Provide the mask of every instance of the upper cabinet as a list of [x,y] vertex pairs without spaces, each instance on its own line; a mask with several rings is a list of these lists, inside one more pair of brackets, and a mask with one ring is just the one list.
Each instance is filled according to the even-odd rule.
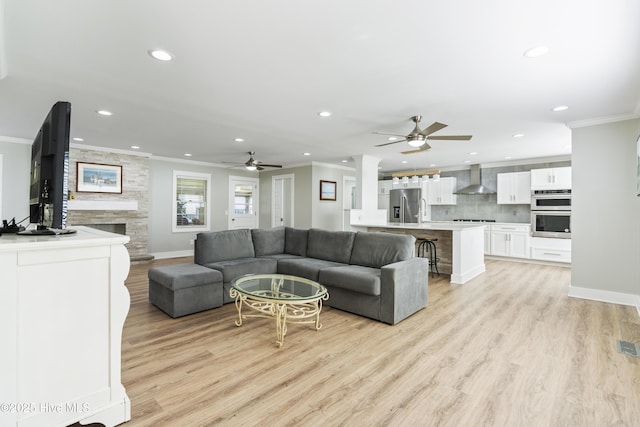
[[531,204],[531,191],[532,185],[530,172],[526,171],[527,172],[503,173],[497,174],[497,204]]
[[557,168],[535,169],[531,170],[531,190],[552,190],[571,189],[571,167],[561,167]]
[[381,195],[388,195],[393,186],[391,180],[379,180],[378,183],[378,194]]
[[456,188],[457,180],[455,177],[443,177],[436,181],[430,180],[427,187],[428,191],[427,201],[429,205],[455,205],[457,201],[457,197],[454,193]]

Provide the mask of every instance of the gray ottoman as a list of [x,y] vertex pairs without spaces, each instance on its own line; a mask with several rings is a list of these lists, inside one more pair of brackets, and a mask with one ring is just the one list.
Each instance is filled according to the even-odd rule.
[[222,306],[223,302],[223,277],[221,272],[196,264],[181,264],[177,265],[150,268],[148,272],[149,284],[149,301],[169,315],[174,318]]

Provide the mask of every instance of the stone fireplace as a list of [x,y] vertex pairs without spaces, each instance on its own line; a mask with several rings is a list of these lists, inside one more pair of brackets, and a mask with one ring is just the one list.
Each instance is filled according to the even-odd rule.
[[[89,226],[111,232],[125,234],[130,237],[130,242],[126,246],[132,261],[152,259],[148,252],[148,178],[149,174],[148,157],[89,150],[72,147],[70,151],[70,162],[69,185],[71,196],[69,202],[67,225],[71,227],[81,225]],[[104,193],[76,192],[76,162],[82,162],[122,166],[122,194]]]

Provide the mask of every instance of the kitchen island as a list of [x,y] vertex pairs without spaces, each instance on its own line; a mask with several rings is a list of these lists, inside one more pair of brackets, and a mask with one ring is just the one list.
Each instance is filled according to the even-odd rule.
[[451,275],[450,284],[463,284],[485,272],[484,255],[484,232],[485,224],[473,223],[464,223],[448,221],[430,221],[419,224],[399,224],[389,223],[385,225],[365,224],[351,225],[355,228],[370,231],[386,232],[412,235],[418,239],[437,239],[436,243],[438,259],[438,269],[442,273]]

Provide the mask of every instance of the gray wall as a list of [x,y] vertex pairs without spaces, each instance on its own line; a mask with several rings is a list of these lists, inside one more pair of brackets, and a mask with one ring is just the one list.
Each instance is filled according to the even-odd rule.
[[193,249],[190,240],[195,238],[196,232],[172,232],[172,221],[173,171],[176,170],[211,174],[211,231],[228,229],[228,219],[224,212],[228,209],[229,191],[229,175],[257,177],[257,174],[239,169],[229,169],[197,164],[193,162],[181,162],[161,159],[151,158],[149,162],[150,171],[149,176],[150,187],[149,204],[149,253],[156,253],[180,251]]
[[[294,174],[294,228],[320,228],[332,230],[342,230],[342,184],[344,176],[354,176],[355,170],[340,167],[312,164],[312,165],[293,168],[264,171],[260,172],[260,228],[271,228],[271,215],[272,177],[277,175]],[[320,180],[336,181],[337,185],[336,201],[319,200],[319,192]]]
[[[350,176],[355,177],[356,171],[351,169],[314,165],[313,170],[313,177],[311,185],[312,201],[312,207],[313,211],[312,218],[312,227],[333,230],[342,230],[343,226],[343,176]],[[320,180],[336,181],[336,201],[324,200],[320,200]]]
[[572,286],[629,294],[640,295],[640,198],[636,196],[637,162],[636,141],[640,132],[640,119],[636,119],[594,126],[572,129],[573,164],[572,173],[573,190],[572,233]]
[[[460,218],[483,219],[494,219],[498,222],[527,223],[531,221],[529,205],[513,205],[497,204],[497,195],[457,195],[457,205],[447,206],[431,206],[432,220],[437,221]],[[571,161],[565,161],[496,167],[481,168],[481,183],[495,192],[497,189],[497,173],[504,173],[528,171],[534,169],[554,167],[571,166]],[[460,189],[470,184],[470,170],[466,170],[444,171],[440,175],[444,177],[457,177],[456,189]]]
[[[2,212],[0,212],[0,220],[5,219],[10,220],[15,217],[16,221],[20,221],[29,215],[29,191],[30,169],[31,147],[31,143],[19,143],[3,141],[0,136],[0,153],[3,159],[2,170],[2,189],[1,193],[2,201]],[[22,225],[29,225],[29,220],[27,219]]]
[[293,219],[295,228],[310,228],[312,223],[312,206],[310,189],[312,180],[312,165],[291,168],[266,170],[260,172],[260,206],[259,217],[260,228],[271,228],[272,179],[272,176],[294,174],[294,217]]

